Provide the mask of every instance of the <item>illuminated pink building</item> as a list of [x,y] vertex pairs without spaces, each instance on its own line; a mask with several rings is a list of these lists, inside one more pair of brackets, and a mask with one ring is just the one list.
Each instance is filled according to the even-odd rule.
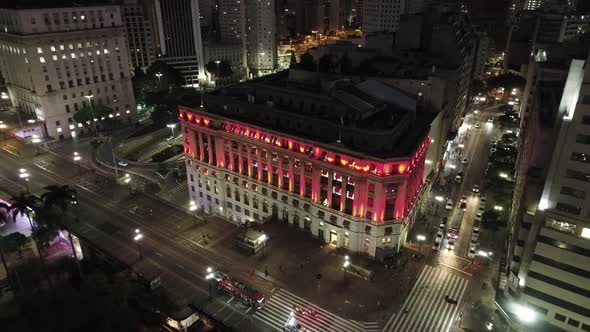
[[190,199],[206,212],[218,214],[235,223],[276,220],[291,224],[311,233],[324,242],[379,258],[386,256],[397,250],[405,241],[415,200],[423,184],[425,161],[430,143],[429,130],[433,115],[423,111],[413,97],[399,94],[400,102],[394,105],[379,99],[358,86],[331,87],[329,91],[312,92],[300,86],[295,87],[284,81],[268,79],[264,81],[243,83],[222,93],[207,95],[203,106],[180,107],[179,115],[182,125]]

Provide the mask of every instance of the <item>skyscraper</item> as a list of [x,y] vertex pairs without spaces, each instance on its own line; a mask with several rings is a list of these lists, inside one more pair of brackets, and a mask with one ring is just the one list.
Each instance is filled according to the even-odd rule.
[[251,76],[258,76],[270,73],[276,68],[277,58],[277,51],[276,30],[274,1],[246,0],[247,24],[247,61]]

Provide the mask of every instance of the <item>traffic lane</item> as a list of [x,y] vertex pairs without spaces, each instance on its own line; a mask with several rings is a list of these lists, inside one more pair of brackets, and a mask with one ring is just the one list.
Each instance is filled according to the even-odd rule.
[[[207,294],[208,284],[199,272],[206,271],[207,266],[215,266],[216,260],[212,259],[203,264],[203,256],[199,255],[200,260],[189,259],[192,253],[182,252],[179,248],[166,245],[165,241],[157,241],[155,234],[151,233],[142,239],[142,248],[144,252],[144,257],[156,263],[165,272],[162,276],[163,280],[170,279],[167,285],[171,285],[170,290],[183,298],[187,296],[187,286],[201,294]],[[142,225],[133,222],[130,218],[114,214],[109,209],[105,209],[96,199],[85,199],[86,193],[79,194],[80,209],[76,211],[80,222],[75,224],[74,233],[76,229],[81,232],[83,228],[98,230],[95,220],[117,220],[126,219],[124,223],[118,223],[121,229],[112,237],[117,240],[113,246],[117,247],[118,255],[130,250],[132,256],[134,251],[139,254],[138,246],[134,249],[132,237],[135,228]],[[50,176],[32,171],[35,176],[38,189],[57,181]],[[18,168],[19,164],[13,159],[13,163],[8,162],[2,163],[3,173],[8,168]],[[149,228],[142,228],[142,232],[146,233]],[[238,315],[247,315],[244,311]],[[201,285],[195,282],[201,280]],[[123,234],[130,234],[126,238]],[[177,285],[183,285],[180,289]],[[12,176],[12,180],[17,180]]]

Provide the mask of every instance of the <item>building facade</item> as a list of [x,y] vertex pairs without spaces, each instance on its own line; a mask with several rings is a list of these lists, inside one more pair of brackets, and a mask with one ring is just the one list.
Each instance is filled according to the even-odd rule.
[[274,1],[264,1],[246,0],[247,26],[247,61],[250,74],[250,77],[260,76],[270,74],[276,69],[277,61],[277,41],[275,15],[275,6]]
[[[362,123],[369,124],[372,116],[378,116],[374,109],[362,109],[362,104],[350,105],[362,95],[354,88],[332,90],[332,97],[297,89],[288,89],[276,81],[243,84],[235,90],[236,95],[206,95],[204,107],[181,107],[179,116],[182,125],[190,199],[207,213],[215,213],[235,223],[277,221],[292,225],[310,233],[323,242],[380,259],[396,252],[405,241],[415,201],[422,188],[425,158],[430,142],[428,133],[431,117],[420,125],[412,120],[412,100],[399,93],[399,102],[409,112],[395,113],[399,121],[383,127],[361,128]],[[390,112],[389,107],[371,97],[372,102]],[[320,118],[314,109],[320,110],[325,114]],[[357,127],[349,122],[358,117]]]
[[132,69],[138,67],[144,70],[160,56],[158,44],[156,39],[157,34],[154,28],[154,23],[153,6],[150,6],[149,3],[136,0],[134,1],[126,1],[121,4],[122,17],[126,29],[129,54],[129,61]]
[[364,16],[363,21],[363,34],[371,34],[377,32],[393,32],[397,31],[399,24],[400,16],[406,13],[406,0],[364,0],[364,7],[363,12]]
[[0,66],[6,80],[12,104],[20,111],[43,122],[46,135],[58,138],[65,138],[75,136],[88,128],[89,124],[76,123],[73,116],[78,110],[87,105],[90,95],[93,104],[102,103],[114,111],[108,117],[119,118],[123,121],[132,121],[136,113],[136,107],[131,84],[126,35],[119,6],[108,6],[32,9],[0,9]]
[[[590,124],[590,88],[587,83],[590,79],[590,68],[587,60],[573,60],[569,69],[553,125],[555,136],[549,163],[543,180],[539,181],[537,201],[525,207],[526,212],[519,224],[520,230],[517,236],[505,294],[512,301],[504,307],[508,313],[516,313],[515,323],[526,328],[550,328],[568,331],[581,331],[590,330],[590,312],[588,308],[588,295],[590,291],[590,216],[589,212],[590,168],[590,136],[587,131]],[[526,307],[534,318],[531,322],[519,322],[516,307]],[[527,191],[535,188],[531,185]],[[544,151],[537,151],[538,155]]]

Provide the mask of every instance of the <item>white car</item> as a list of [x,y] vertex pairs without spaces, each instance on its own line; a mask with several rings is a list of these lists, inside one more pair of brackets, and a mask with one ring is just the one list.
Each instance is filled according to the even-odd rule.
[[476,129],[479,129],[481,127],[480,123],[476,123],[475,126]]
[[497,150],[494,146],[493,148],[492,146],[491,151],[492,154],[496,152]]
[[441,243],[443,238],[443,234],[440,232],[436,235],[435,240],[434,244],[435,242],[435,244],[439,244]]
[[467,258],[473,259],[475,257],[476,253],[476,252],[475,248],[470,248],[467,255],[469,257]]
[[466,203],[467,198],[464,194],[463,196],[461,196],[460,202],[462,203]]
[[472,238],[471,241],[471,246],[476,246],[478,243],[478,239],[476,238]]
[[479,193],[479,185],[477,184],[476,183],[473,187],[472,191],[475,193]]
[[128,163],[123,161],[119,161],[118,164],[118,165],[123,167],[128,166]]
[[441,223],[439,226],[439,231],[445,232],[443,231],[446,229],[446,225],[445,223]]
[[481,213],[477,213],[475,219],[477,221],[481,221],[482,219],[482,215]]
[[455,241],[454,239],[450,239],[447,244],[446,248],[448,249],[446,250],[453,250],[455,245]]
[[480,204],[484,204],[485,206],[486,200],[486,196],[481,196],[480,199]]
[[491,123],[495,120],[493,119],[495,118],[491,117],[487,119],[487,122]]
[[448,199],[446,204],[445,209],[450,210],[452,210],[453,206],[453,202],[452,199]]
[[462,160],[462,164],[464,165],[468,164],[468,160],[469,159],[465,158]]
[[462,179],[461,175],[457,175],[455,179],[456,184],[457,183],[461,183]]

